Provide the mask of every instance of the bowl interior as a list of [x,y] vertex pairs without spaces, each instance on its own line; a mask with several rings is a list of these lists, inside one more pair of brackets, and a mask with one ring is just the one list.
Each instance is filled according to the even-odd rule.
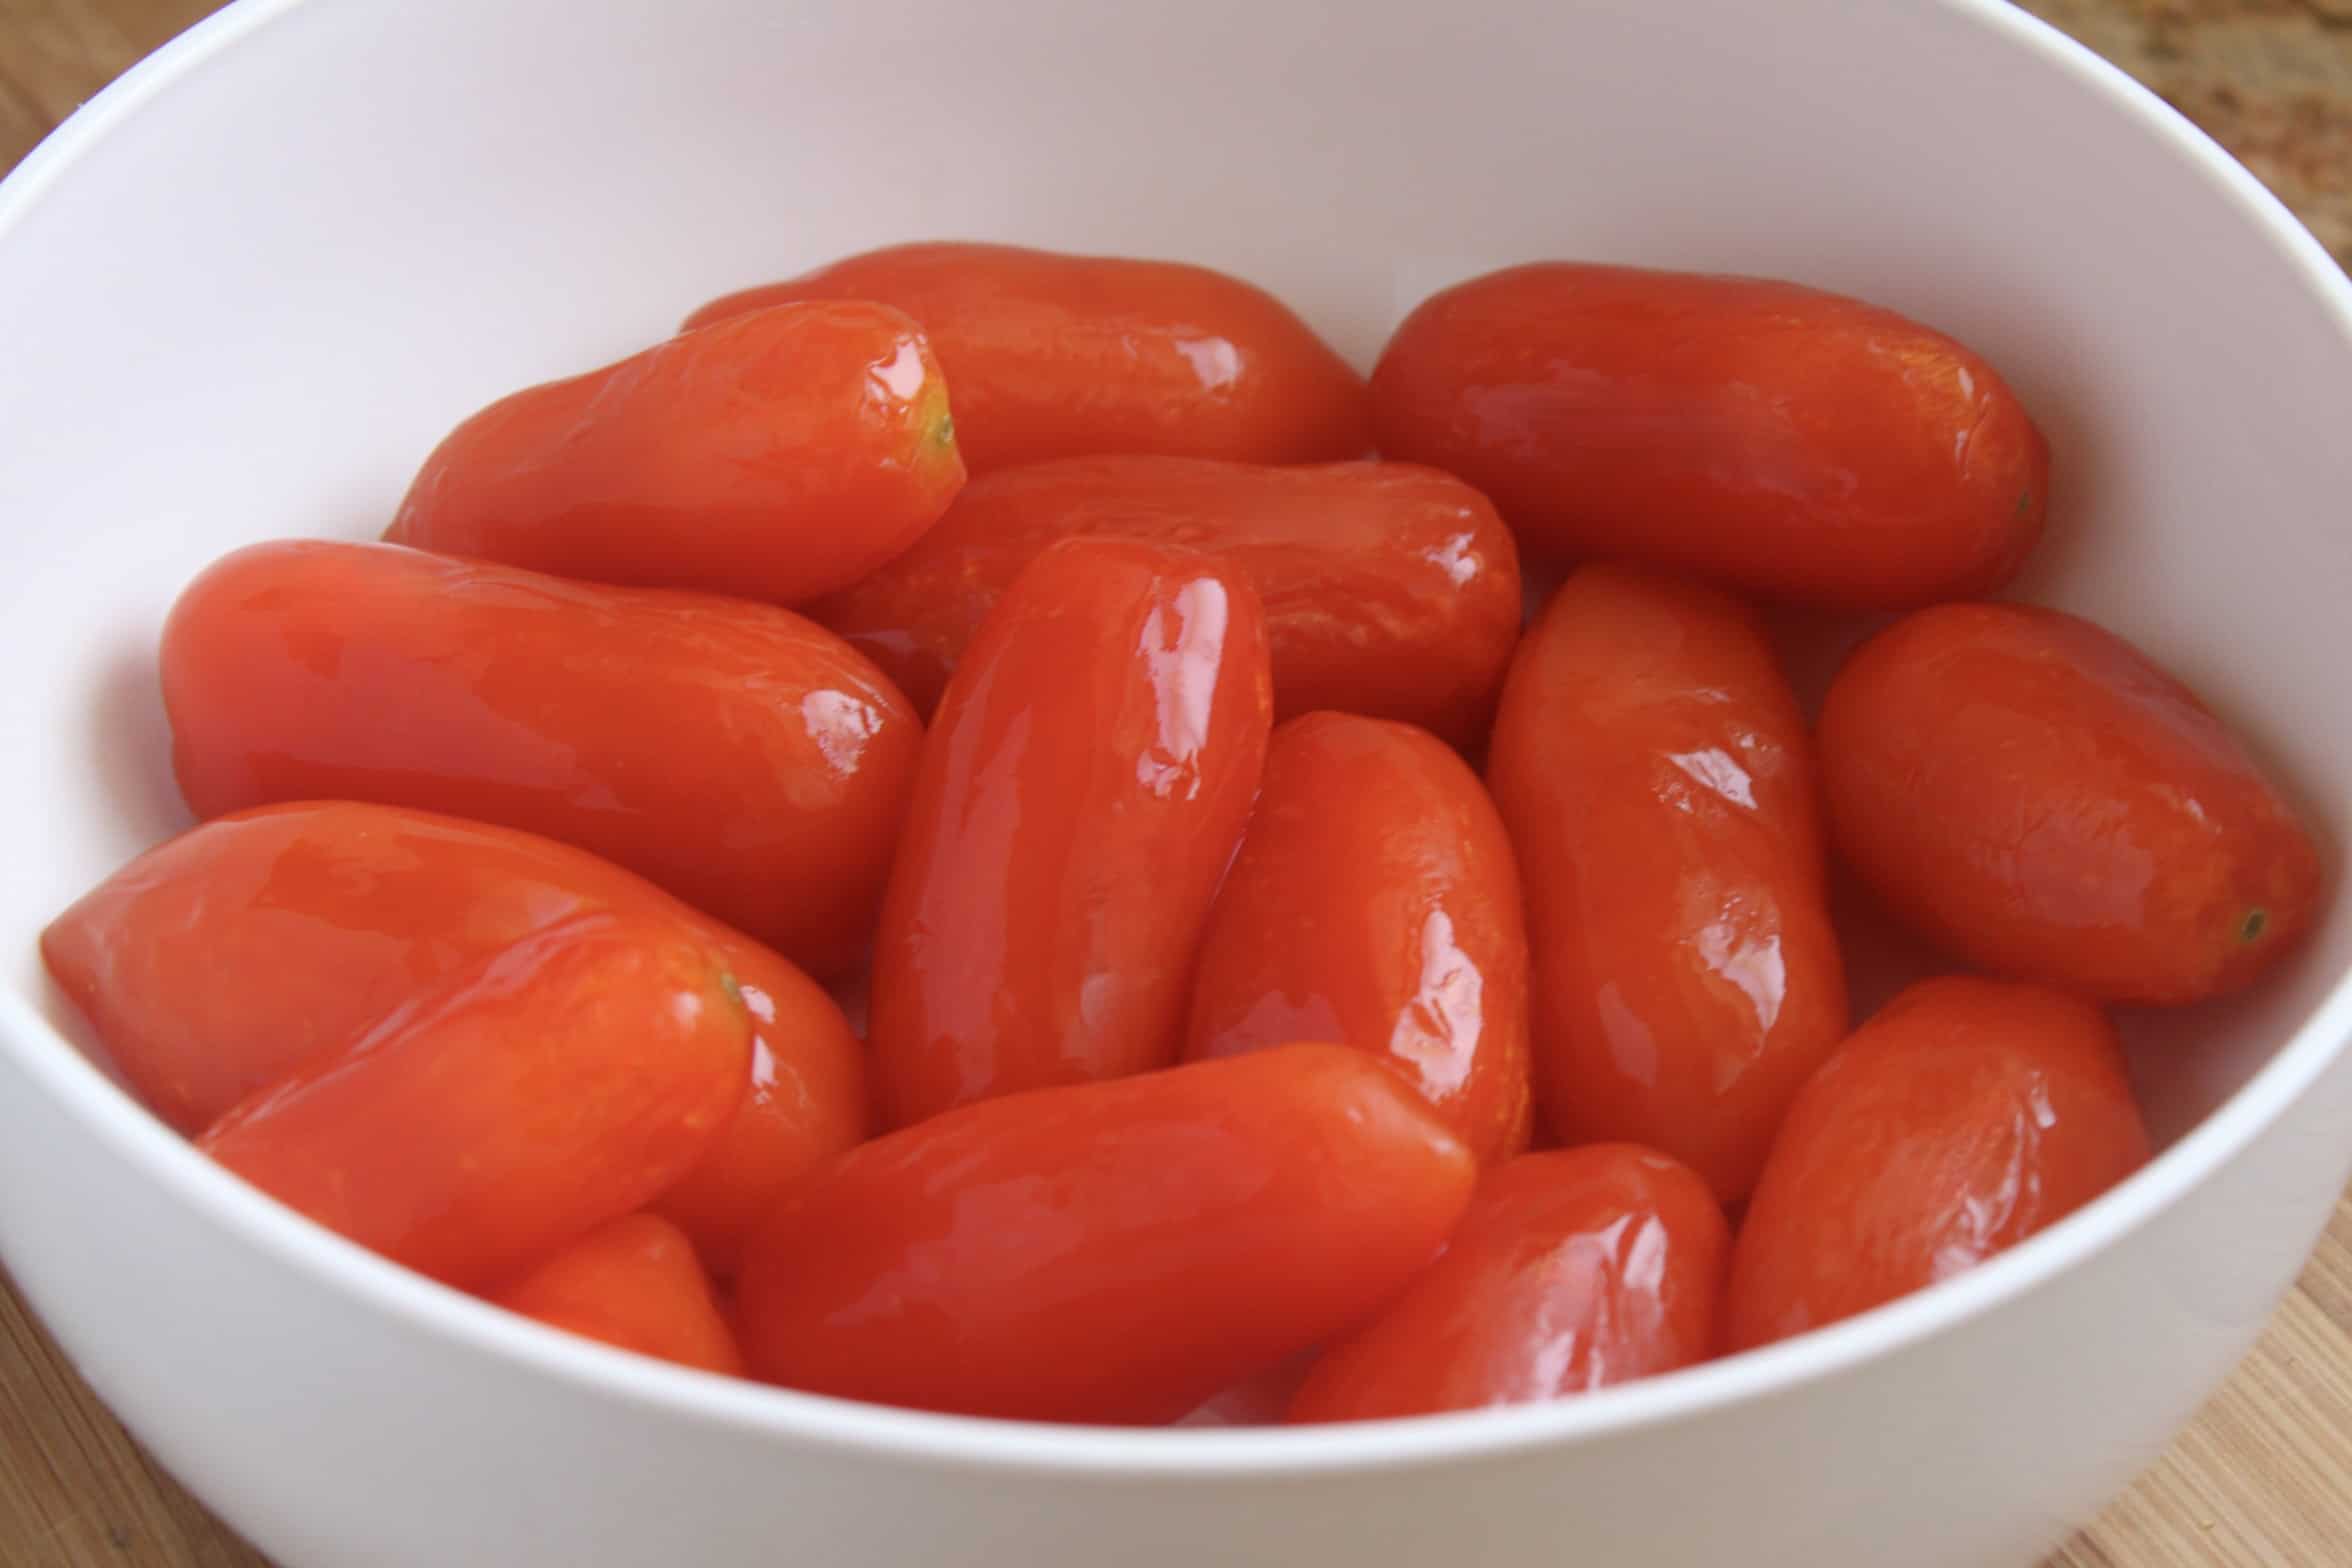
[[[190,573],[234,544],[284,534],[372,535],[425,451],[454,420],[499,392],[629,352],[709,296],[880,242],[945,235],[1186,258],[1234,270],[1282,294],[1360,362],[1428,290],[1492,265],[1559,255],[1783,275],[1873,298],[1962,336],[2002,366],[2054,440],[2057,480],[2050,541],[2019,593],[2090,613],[2143,643],[2237,720],[2341,841],[2352,745],[2336,691],[2352,645],[2341,507],[2352,490],[2352,320],[2341,279],[2207,143],[1995,0],[1858,8],[1834,0],[1424,4],[1417,0],[1214,0],[1130,10],[1067,0],[966,7],[888,0],[773,6],[753,0],[520,0],[422,13],[389,0],[247,1],[209,30],[241,35],[190,73],[152,65],[34,159],[0,194],[0,636],[16,678],[0,686],[0,807],[19,828],[0,902],[5,982],[71,1033],[32,951],[41,923],[97,878],[187,820],[171,785],[151,653],[161,615]],[[2293,970],[2241,1003],[2127,1022],[2159,1132],[2174,1138],[2258,1070],[2352,963],[2352,918],[2340,907]]]

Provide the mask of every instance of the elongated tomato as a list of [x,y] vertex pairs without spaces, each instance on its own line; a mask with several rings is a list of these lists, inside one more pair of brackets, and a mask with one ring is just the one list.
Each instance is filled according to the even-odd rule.
[[1271,702],[1262,617],[1253,593],[1233,568],[1185,552],[1115,540],[1072,540],[1047,550],[1008,590],[948,688],[926,747],[883,912],[871,998],[871,1064],[885,1123],[898,1126],[992,1094],[1134,1073],[1173,1062],[1182,1042],[1186,989],[1211,900],[1239,839],[1264,762]]
[[222,1165],[318,1222],[409,1267],[467,1289],[502,1281],[593,1227],[639,1208],[703,1159],[740,1105],[749,1068],[750,1024],[728,972],[671,918],[600,913],[558,922],[459,972],[383,1020],[346,1053],[314,1059],[291,1078],[234,1109],[204,1133],[199,1145]]
[[919,752],[919,722],[886,678],[829,632],[785,610],[695,595],[601,587],[383,545],[293,541],[247,547],[212,565],[185,590],[165,626],[160,667],[180,789],[200,817],[285,800],[346,798],[417,807],[544,834],[604,855],[821,973],[841,969],[865,949]]
[[1266,462],[1305,462],[1362,457],[1370,446],[1364,381],[1284,305],[1260,289],[1210,269],[1173,262],[1070,255],[1004,245],[936,242],[896,246],[849,257],[799,277],[730,295],[696,310],[686,326],[697,329],[788,300],[876,300],[897,307],[921,322],[951,387],[958,439],[974,474],[1060,457],[1098,453],[1161,453]]
[[615,909],[669,916],[706,944],[735,977],[752,1023],[752,1068],[744,1104],[708,1159],[661,1200],[719,1266],[730,1268],[745,1229],[781,1188],[819,1159],[859,1141],[867,1124],[862,1050],[830,996],[786,960],[595,855],[534,835],[387,806],[333,801],[258,808],[208,822],[136,859],[61,915],[42,933],[43,956],[134,1090],[162,1119],[191,1134],[321,1055],[344,1051],[394,1009],[530,934],[582,914]]
[[1474,772],[1435,737],[1410,725],[1318,712],[1290,721],[1273,731],[1256,811],[1211,913],[1193,991],[1186,1057],[1201,1060],[1307,1038],[1346,1043],[1373,1053],[1414,1085],[1482,1161],[1524,1150],[1530,1131],[1526,936],[1512,852],[1500,819]]
[[2295,946],[2316,920],[2326,876],[2312,832],[2225,725],[2196,696],[2130,644],[2082,619],[2047,609],[1991,604],[1936,607],[1901,621],[1858,649],[1832,683],[1818,731],[1836,839],[1843,856],[1887,903],[1945,947],[1987,968],[2115,1001],[2183,1003],[2240,989]]
[[943,380],[918,327],[887,306],[846,302],[796,305],[756,312],[677,337],[608,367],[512,394],[464,421],[425,461],[385,536],[393,542],[600,582],[699,590],[789,604],[842,587],[895,554],[939,517],[964,480]]
[[2129,1088],[2115,1032],[2095,1007],[2046,988],[1948,976],[1918,983],[1897,996],[1822,1068],[1793,1106],[1749,1207],[1735,1251],[1727,1320],[1734,1348],[1751,1348],[1851,1316],[1968,1269],[2064,1217],[2138,1169],[2149,1158],[2149,1139]]
[[1441,1259],[1418,1277],[1377,1317],[1318,1361],[1289,1406],[1288,1420],[1303,1422],[1373,1419],[1544,1401],[1693,1365],[1713,1355],[1732,1235],[1705,1182],[1679,1163],[1637,1146],[1618,1144],[1536,1153],[1488,1172]]
[[1491,496],[1531,554],[1633,560],[1700,573],[1767,597],[1844,608],[1896,608],[1990,592],[2013,575],[2040,536],[2048,491],[2048,443],[1989,363],[1956,341],[1887,310],[1789,283],[1571,263],[1541,263],[1488,274],[1436,295],[1417,308],[1389,342],[1371,383],[1381,452],[1451,469]]
[[1559,588],[1513,662],[1493,737],[1487,776],[1516,850],[1527,896],[1533,975],[1533,1049],[1539,1107],[1563,1141],[1638,1141],[1691,1164],[1728,1203],[1751,1187],[1783,1110],[1846,1029],[1844,974],[1829,918],[1816,782],[1802,714],[1752,615],[1716,591],[1616,566],[1588,566]]
[[706,1371],[742,1376],[743,1358],[688,1237],[669,1221],[642,1212],[613,1220],[564,1247],[491,1296],[497,1304],[551,1326],[622,1348]]
[[1224,557],[1249,578],[1265,609],[1278,719],[1327,708],[1422,724],[1459,746],[1482,739],[1522,617],[1520,573],[1513,539],[1486,499],[1453,477],[1415,465],[1365,462],[1283,467],[1170,457],[1121,456],[1068,459],[1005,471],[977,480],[912,548],[854,586],[807,609],[882,667],[921,710],[928,713],[977,630],[1013,578],[1048,545],[1068,536],[1117,537],[1198,549]]
[[[781,1193],[825,1159],[864,1139],[871,1117],[862,1044],[832,996],[794,969],[789,984],[775,980],[741,986],[754,1026],[750,1073],[742,1106],[706,1156],[651,1203],[652,1210],[677,1224],[691,1237],[707,1266],[721,1277],[732,1277],[751,1234]],[[734,949],[720,949],[733,962]]]
[[1412,1090],[1362,1053],[1334,1046],[1294,1045],[1112,1082],[1040,1090],[964,1107],[852,1150],[789,1195],[754,1243],[739,1295],[745,1350],[757,1375],[794,1387],[906,1406],[1011,1418],[1108,1423],[1164,1422],[1363,1318],[1434,1257],[1471,1194],[1475,1161]]

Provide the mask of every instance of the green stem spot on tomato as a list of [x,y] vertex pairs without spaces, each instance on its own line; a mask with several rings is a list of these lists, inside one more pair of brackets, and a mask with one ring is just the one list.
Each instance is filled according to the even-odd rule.
[[2241,942],[2252,943],[2262,936],[2268,924],[2267,911],[2259,905],[2248,910],[2241,922],[2238,933]]
[[2023,517],[2029,514],[2032,508],[2033,500],[2033,491],[2029,487],[2021,491],[2015,507],[2015,516]]

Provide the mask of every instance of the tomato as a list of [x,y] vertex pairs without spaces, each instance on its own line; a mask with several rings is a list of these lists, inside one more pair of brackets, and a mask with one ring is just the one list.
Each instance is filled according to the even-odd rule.
[[1050,543],[1071,536],[1121,537],[1200,549],[1226,558],[1250,580],[1265,607],[1278,719],[1327,708],[1416,722],[1465,747],[1482,739],[1522,617],[1521,579],[1512,537],[1485,498],[1450,476],[1409,464],[1363,462],[1287,468],[1183,458],[1122,456],[1067,459],[989,475],[969,486],[937,525],[904,554],[846,591],[806,608],[874,660],[927,713],[976,631],[1014,577]]
[[[784,975],[759,974],[758,984],[745,979],[740,987],[753,1024],[750,1076],[742,1106],[707,1156],[651,1204],[654,1211],[677,1224],[691,1237],[708,1267],[725,1278],[734,1275],[749,1237],[778,1196],[825,1158],[864,1139],[870,1124],[864,1049],[836,1000],[794,968],[771,958]],[[742,980],[740,948],[722,946],[719,950]]]
[[901,245],[853,256],[787,281],[746,290],[705,305],[686,322],[695,329],[785,301],[877,299],[920,320],[951,388],[958,440],[974,474],[1052,458],[1099,453],[1157,453],[1276,463],[1358,458],[1370,448],[1364,381],[1291,311],[1261,289],[1207,268],[1171,262],[1073,255],[1002,245],[946,242]]
[[1679,1163],[1634,1145],[1608,1144],[1527,1155],[1492,1170],[1483,1179],[1444,1255],[1373,1320],[1318,1361],[1288,1408],[1293,1422],[1362,1420],[1546,1401],[1696,1364],[1716,1351],[1718,1309],[1731,1247],[1731,1230],[1705,1182]]
[[741,1376],[744,1370],[740,1351],[688,1238],[673,1223],[642,1212],[614,1220],[575,1240],[490,1297],[496,1304],[555,1328],[704,1371]]
[[812,622],[774,608],[696,595],[600,587],[382,545],[293,540],[241,549],[209,568],[182,594],[165,627],[160,665],[180,788],[199,817],[290,799],[350,798],[417,807],[544,834],[602,854],[819,972],[838,972],[865,949],[912,781],[921,727],[904,700],[868,661]]
[[1834,828],[1840,851],[1882,900],[1950,950],[1989,969],[2116,1001],[2184,1003],[2240,989],[2292,948],[2314,925],[2326,876],[2312,833],[2225,725],[2195,695],[2123,639],[2061,611],[1993,604],[1944,606],[1901,621],[1858,649],[1831,685],[1818,730]]
[[414,1269],[466,1289],[504,1280],[595,1226],[641,1207],[705,1157],[740,1106],[749,1069],[750,1023],[732,979],[706,946],[668,917],[618,912],[582,914],[547,927],[454,973],[383,1019],[345,1052],[313,1058],[291,1077],[234,1108],[203,1134],[199,1145],[221,1164],[315,1221]]
[[1982,358],[1951,339],[1884,309],[1788,283],[1571,263],[1542,263],[1486,274],[1428,299],[1397,329],[1372,378],[1374,420],[1383,454],[1449,468],[1491,496],[1533,554],[1630,559],[1699,573],[1768,597],[1845,608],[1895,608],[1989,592],[2013,576],[2040,535],[2048,491],[2048,445],[2011,390]]
[[919,328],[901,313],[871,303],[810,303],[754,312],[671,340],[597,371],[516,392],[469,418],[429,455],[384,537],[393,542],[600,582],[689,589],[790,604],[846,585],[897,553],[939,517],[964,480],[942,377]]
[[1361,1052],[1329,1045],[1294,1045],[1115,1081],[1032,1091],[960,1108],[850,1151],[789,1194],[753,1244],[738,1297],[746,1352],[757,1375],[797,1388],[912,1407],[1010,1418],[1105,1423],[1163,1423],[1364,1317],[1434,1257],[1471,1194],[1476,1163],[1412,1090]]
[[1847,1024],[1845,981],[1829,914],[1816,782],[1803,715],[1753,615],[1719,592],[1628,568],[1596,565],[1574,572],[1556,592],[1514,659],[1492,739],[1487,777],[1516,851],[1528,901],[1535,1078],[1541,1111],[1565,1142],[1638,1141],[1691,1164],[1728,1203],[1751,1187],[1782,1112],[1806,1077],[1841,1040]]
[[265,807],[211,821],[139,857],[56,919],[42,935],[43,958],[133,1089],[163,1120],[191,1134],[322,1054],[342,1052],[393,1010],[456,972],[564,919],[608,908],[667,914],[704,942],[735,977],[752,1021],[752,1070],[744,1104],[708,1159],[660,1201],[720,1268],[731,1268],[745,1231],[776,1193],[816,1161],[863,1138],[867,1119],[862,1048],[829,996],[789,962],[596,856],[534,835],[392,807],[334,802]]
[[1735,1251],[1727,1312],[1731,1343],[1746,1349],[1844,1319],[1965,1270],[2054,1223],[2138,1169],[2149,1156],[2149,1138],[2130,1091],[2114,1030],[2094,1006],[2042,987],[1947,976],[1910,986],[1860,1029],[1811,1081],[1792,1108],[1745,1217]]
[[908,822],[882,913],[871,998],[870,1059],[884,1122],[899,1126],[988,1095],[1132,1073],[1171,1063],[1182,1045],[1184,996],[1210,904],[1241,835],[1265,756],[1271,702],[1262,612],[1239,572],[1206,557],[1122,540],[1070,540],[1045,551],[1007,590],[948,687],[923,753]]
[[1188,1060],[1231,1055],[1302,1038],[1343,1042],[1371,1052],[1415,1086],[1482,1161],[1505,1157],[1526,1147],[1530,1128],[1526,935],[1511,847],[1486,791],[1458,756],[1425,731],[1390,721],[1319,712],[1285,723],[1272,734],[1256,811],[1212,910],[1195,979],[1186,1049]]

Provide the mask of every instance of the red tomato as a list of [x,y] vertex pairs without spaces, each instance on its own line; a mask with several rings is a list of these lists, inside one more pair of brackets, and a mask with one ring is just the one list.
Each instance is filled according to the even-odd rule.
[[496,1304],[556,1328],[622,1348],[706,1371],[741,1376],[744,1370],[740,1350],[687,1236],[674,1225],[651,1214],[634,1214],[607,1223],[561,1249],[491,1297]]
[[597,1225],[641,1207],[705,1157],[740,1106],[749,1067],[749,1022],[732,979],[707,948],[667,916],[597,913],[571,917],[461,970],[386,1017],[345,1053],[313,1059],[290,1078],[230,1111],[199,1142],[221,1164],[315,1221],[414,1269],[467,1289],[499,1282]]
[[898,1405],[1009,1418],[1106,1423],[1162,1423],[1362,1318],[1433,1258],[1468,1200],[1476,1163],[1412,1090],[1360,1052],[1334,1046],[1296,1045],[1127,1079],[1018,1094],[958,1109],[845,1154],[789,1195],[753,1244],[738,1297],[746,1352],[757,1374],[792,1387]]
[[1751,1348],[1841,1320],[1963,1271],[2052,1224],[2141,1167],[2150,1147],[2112,1028],[2094,1006],[2039,987],[1948,976],[1912,985],[1858,1031],[1812,1080],[1792,1108],[1746,1214],[1734,1256],[1727,1325],[1734,1348]]
[[1071,540],[1046,551],[1007,591],[948,688],[925,750],[881,921],[871,999],[872,1066],[885,1123],[898,1126],[992,1094],[1134,1073],[1173,1062],[1182,1041],[1184,997],[1210,903],[1240,837],[1264,761],[1271,703],[1263,621],[1254,595],[1233,568],[1182,552],[1117,540]]
[[1287,468],[1180,458],[1123,456],[1068,459],[993,474],[969,486],[943,519],[908,551],[846,591],[806,608],[888,672],[921,711],[929,712],[972,638],[1009,583],[1049,544],[1071,536],[1127,538],[1198,549],[1224,557],[1250,580],[1265,608],[1278,719],[1326,708],[1416,722],[1465,747],[1482,740],[1522,618],[1521,578],[1512,538],[1485,498],[1450,476],[1408,464],[1362,462]]
[[939,517],[964,481],[943,381],[919,327],[899,312],[871,303],[827,303],[764,310],[670,340],[601,370],[516,392],[467,419],[427,459],[385,536],[392,542],[599,582],[690,589],[789,604],[843,587],[896,554]]
[[1483,1179],[1444,1256],[1365,1327],[1320,1359],[1289,1407],[1288,1419],[1299,1422],[1362,1420],[1546,1401],[1696,1364],[1712,1355],[1732,1236],[1708,1186],[1685,1166],[1636,1146],[1617,1144],[1531,1154],[1494,1169]]
[[2315,923],[2326,876],[2312,834],[2223,723],[2188,690],[2130,644],[2073,615],[2014,605],[1950,605],[1910,616],[1859,649],[1834,680],[1818,729],[1836,836],[1843,855],[1888,904],[1949,949],[1987,968],[2116,1001],[2184,1003],[2242,988],[2294,946]]
[[1431,734],[1404,724],[1319,712],[1285,723],[1273,733],[1255,813],[1211,913],[1194,985],[1186,1057],[1229,1056],[1300,1038],[1343,1042],[1373,1053],[1414,1085],[1483,1161],[1524,1150],[1530,1131],[1526,939],[1517,874],[1502,823],[1474,772]]
[[1370,447],[1364,381],[1291,311],[1260,289],[1210,269],[1170,262],[1068,255],[1002,245],[942,242],[902,245],[852,256],[800,277],[727,296],[696,311],[686,325],[696,329],[788,300],[880,300],[921,321],[951,387],[958,439],[974,473],[1067,456],[1101,453],[1159,453],[1269,462],[1303,462],[1361,457]]
[[578,915],[611,908],[669,915],[710,947],[736,978],[753,1025],[752,1073],[744,1105],[708,1159],[660,1201],[719,1267],[731,1268],[746,1230],[776,1193],[819,1159],[861,1140],[866,1128],[863,1052],[831,998],[790,963],[597,856],[533,835],[398,808],[356,803],[304,803],[237,813],[201,826],[136,859],[53,921],[41,937],[45,961],[134,1090],[162,1119],[191,1134],[322,1054],[342,1052],[399,1005],[527,935]]
[[1492,741],[1487,776],[1515,847],[1528,900],[1535,1082],[1547,1123],[1565,1142],[1639,1141],[1691,1164],[1727,1203],[1748,1192],[1789,1099],[1844,1035],[1847,1019],[1843,970],[1829,915],[1816,788],[1803,716],[1753,616],[1718,592],[1618,566],[1580,569],[1559,588],[1513,661]]
[[[828,1156],[861,1142],[870,1126],[863,1046],[832,996],[793,969],[790,983],[743,984],[741,992],[754,1024],[750,1076],[742,1106],[707,1156],[650,1205],[690,1235],[708,1267],[724,1278],[736,1273],[747,1240],[778,1197]],[[735,950],[721,948],[733,964]]]
[[1846,608],[1894,608],[1988,592],[2012,577],[2040,535],[2048,488],[2048,445],[2010,389],[1983,359],[1951,339],[1882,308],[1786,283],[1571,263],[1544,263],[1489,273],[1427,299],[1395,333],[1372,379],[1374,418],[1382,453],[1451,469],[1491,496],[1530,553],[1628,559],[1695,572],[1774,598]]
[[160,668],[181,791],[200,817],[290,799],[348,798],[411,806],[545,834],[604,855],[820,972],[839,971],[865,949],[912,781],[921,727],[903,699],[869,662],[812,622],[774,608],[683,593],[605,588],[381,545],[294,541],[248,547],[211,566],[182,594],[165,627]]

